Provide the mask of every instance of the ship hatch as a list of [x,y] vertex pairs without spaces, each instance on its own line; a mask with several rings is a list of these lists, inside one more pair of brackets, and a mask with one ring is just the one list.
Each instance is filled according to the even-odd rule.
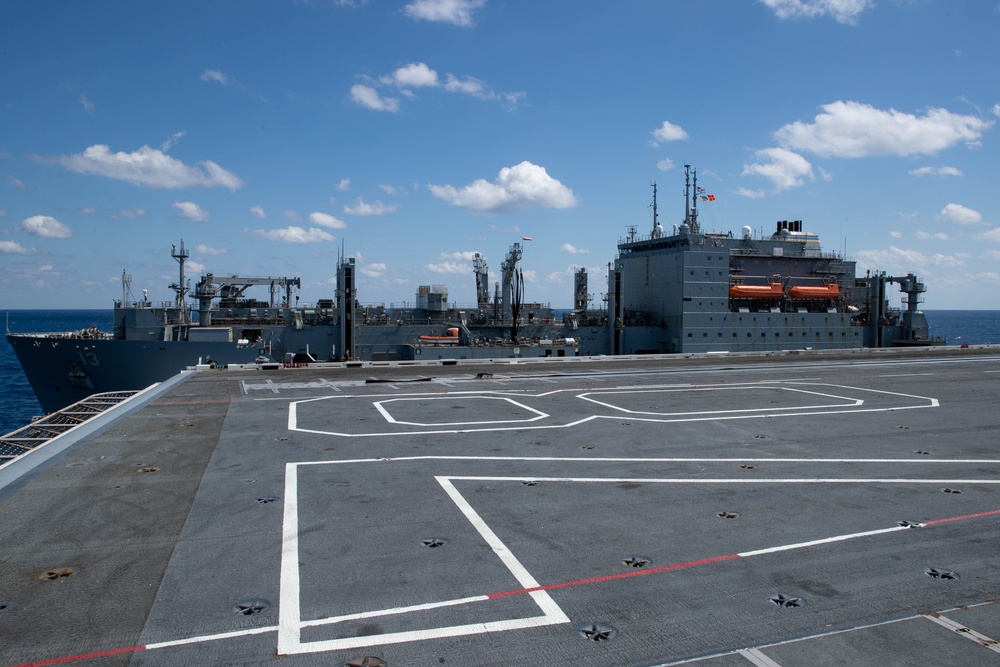
[[243,329],[242,331],[241,338],[248,340],[249,344],[253,345],[259,341],[262,337],[262,333],[261,329]]

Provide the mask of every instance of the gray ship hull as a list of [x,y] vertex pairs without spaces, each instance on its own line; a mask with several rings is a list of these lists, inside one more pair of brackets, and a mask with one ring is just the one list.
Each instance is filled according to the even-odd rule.
[[[111,391],[141,390],[198,364],[253,364],[260,356],[279,363],[298,364],[339,360],[337,348],[340,332],[336,325],[297,330],[287,327],[271,329],[255,346],[229,341],[167,341],[53,337],[57,334],[7,334],[8,339],[44,412],[52,412],[96,393]],[[457,345],[427,341],[421,344],[420,336],[439,332],[443,327],[404,325],[367,325],[357,329],[357,359],[367,361],[418,361],[555,357],[576,356],[574,345],[541,342],[543,336],[552,334],[552,327],[543,325],[523,328],[522,332],[529,341],[519,344],[501,344]],[[485,340],[496,341],[503,333],[501,326],[476,330]]]
[[[7,335],[44,410],[55,410],[95,392],[142,389],[199,362],[220,364],[249,363],[261,358],[287,364],[345,360],[377,362],[611,355],[700,354],[802,350],[842,350],[935,344],[919,306],[925,286],[915,275],[891,276],[876,272],[857,277],[856,262],[842,255],[822,251],[817,234],[803,230],[802,221],[778,221],[773,234],[755,236],[747,225],[739,235],[702,232],[690,194],[697,193],[697,175],[686,166],[685,221],[669,233],[657,222],[654,185],[654,226],[648,235],[637,234],[635,226],[619,244],[600,309],[592,310],[585,268],[574,276],[574,309],[559,321],[549,305],[522,301],[523,278],[515,269],[523,249],[515,242],[503,264],[502,283],[491,299],[485,261],[476,256],[477,304],[465,307],[450,303],[444,285],[419,286],[413,306],[362,305],[356,298],[355,260],[343,257],[338,264],[336,297],[292,307],[292,288],[300,285],[300,279],[204,275],[193,291],[197,312],[191,307],[184,275],[184,242],[170,254],[181,263],[173,304],[125,299],[130,289],[123,274],[123,299],[115,304],[114,335],[86,332],[61,336],[37,334]],[[905,311],[889,305],[888,287],[895,283],[906,296]],[[268,302],[245,296],[251,286],[271,288]]]

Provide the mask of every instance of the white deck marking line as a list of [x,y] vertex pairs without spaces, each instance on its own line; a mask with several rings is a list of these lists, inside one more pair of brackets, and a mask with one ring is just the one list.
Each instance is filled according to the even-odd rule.
[[[303,623],[301,619],[300,580],[298,558],[297,485],[298,464],[288,463],[286,467],[285,503],[279,600],[278,647],[276,652],[280,655],[312,653],[486,633],[508,631],[571,622],[546,591],[537,591],[529,594],[544,613],[540,616],[508,619],[455,626],[308,642],[301,642],[301,628],[331,624],[351,619],[391,615],[488,600],[485,596],[408,606],[313,620]],[[538,586],[537,582],[482,520],[471,506],[448,481],[438,478],[439,483],[522,586]]]
[[[297,475],[299,463],[286,463],[285,499],[279,599],[278,655],[319,652],[529,628],[571,622],[545,590],[532,590],[528,593],[544,612],[541,616],[370,636],[301,643],[301,628],[331,624],[356,619],[391,615],[489,600],[489,596],[478,596],[313,620],[303,623],[301,619],[300,580],[298,561]],[[435,476],[437,481],[523,587],[527,589],[541,589],[538,583],[482,519],[453,484],[452,480],[506,481],[543,480],[547,478],[501,477],[451,477]],[[627,481],[677,483],[816,483],[879,483],[1000,483],[1000,480],[967,481],[937,480],[859,480],[815,479],[793,480],[713,480],[679,479],[673,480],[586,478],[548,478],[548,481],[579,481],[618,482]],[[889,528],[740,553],[739,557],[762,555],[906,529],[898,526]],[[411,460],[444,459],[502,460],[506,459],[539,460],[535,457],[436,457],[410,457]],[[354,462],[385,462],[385,459],[363,459]],[[216,638],[238,637],[240,633],[227,633]],[[179,641],[190,643],[209,640],[193,638]],[[334,464],[352,461],[327,461],[313,464]],[[913,462],[928,463],[927,459],[917,459]],[[258,629],[253,632],[265,632],[269,629]],[[802,459],[808,463],[816,460]]]
[[[570,428],[582,425],[594,420],[619,420],[623,418],[619,415],[594,415],[563,424],[549,425],[535,425],[473,429],[451,429],[365,433],[349,433],[297,427],[291,427],[291,412],[289,430],[301,432],[350,438],[385,437],[424,435],[433,435],[538,430],[553,430]],[[658,419],[646,417],[629,417],[632,421],[660,424],[757,419],[767,419],[789,417],[887,412],[938,407],[935,398],[934,403],[926,405],[895,406],[886,408],[854,409],[848,408],[823,411],[810,411],[806,412],[711,416],[674,419]]]
[[[759,419],[836,414],[850,414],[898,411],[940,407],[939,399],[888,391],[821,383],[821,385],[841,389],[895,396],[928,402],[926,404],[893,406],[881,408],[860,408],[856,406],[837,406],[827,410],[800,408],[788,412],[777,411],[794,409],[782,408],[764,413],[746,414],[729,414],[734,411],[720,411],[703,415],[676,418],[630,417],[633,421],[655,423],[680,423],[704,421],[724,421],[742,419]],[[493,432],[560,429],[572,428],[596,419],[621,419],[616,415],[591,415],[563,424],[526,426],[522,425],[488,428],[440,429],[413,431],[351,433],[298,427],[297,404],[340,398],[335,395],[290,402],[289,408],[288,429],[295,431],[352,438]],[[572,391],[583,391],[588,395],[592,394],[611,393],[622,390],[652,391],[658,387],[631,387],[605,390],[555,390],[538,394],[517,393],[520,398],[534,398]],[[440,392],[434,395],[446,394],[450,396],[491,394],[498,397],[502,392]],[[742,386],[759,386],[759,382],[725,385],[725,388],[738,388]],[[788,385],[811,386],[807,383],[787,382]],[[670,390],[679,390],[676,386]]]
[[672,390],[680,392],[687,391],[720,391],[730,389],[744,390],[765,389],[776,389],[820,396],[840,400],[844,403],[778,407],[754,408],[705,411],[679,412],[658,412],[634,410],[618,406],[606,401],[601,401],[590,397],[594,395],[602,396],[607,394],[618,395],[624,395],[648,393],[664,393],[665,390],[612,391],[590,392],[578,395],[578,398],[615,410],[629,414],[640,415],[655,415],[676,417],[698,415],[716,415],[756,413],[797,410],[840,409],[860,406],[864,404],[863,399],[854,399],[847,397],[808,391],[792,387],[774,386],[763,387],[758,385],[733,387],[721,386],[704,387]]
[[979,644],[983,647],[1000,654],[1000,643],[957,622],[952,619],[936,614],[921,613],[920,616],[957,633],[962,636]]
[[377,646],[400,643],[418,642],[434,639],[449,639],[454,637],[541,627],[569,621],[555,620],[548,615],[534,617],[475,623],[463,625],[412,631],[406,631],[367,636],[309,642],[299,644],[294,654],[317,653]]
[[[501,396],[434,396],[436,397],[412,398],[396,398],[377,401],[372,404],[387,422],[394,424],[425,426],[449,426],[489,424],[529,423],[550,417],[550,415],[518,402],[509,397]],[[398,420],[392,416],[384,404],[396,402],[402,402],[418,400],[454,400],[457,399],[476,399],[505,401],[536,416],[523,419],[487,420],[479,421],[426,423]]]
[[[757,645],[753,649],[765,649],[822,638],[904,622],[913,621],[929,614],[915,614],[886,619],[881,621],[843,628],[791,638],[780,641]],[[739,653],[741,650],[729,650],[660,664],[653,667],[673,667],[679,665],[697,663]],[[962,605],[961,610],[995,604],[997,603],[991,600],[970,604]],[[935,613],[942,614],[958,611],[960,607],[954,607],[947,609],[940,609]]]
[[298,513],[297,464],[290,462],[285,465],[285,480],[281,554],[277,654],[282,655],[294,653],[300,646],[301,611],[300,604],[300,580],[298,550]]
[[736,652],[758,667],[781,667],[781,665],[768,657],[755,648],[751,648],[747,649],[742,649]]
[[252,635],[269,633],[278,630],[278,626],[268,626],[258,628],[221,633],[210,635],[205,635],[183,639],[158,642],[152,642],[145,645],[145,649],[149,650],[179,646],[242,637]]
[[856,478],[759,478],[749,479],[715,478],[586,478],[526,476],[512,477],[486,476],[449,476],[445,479],[460,481],[522,482],[527,481],[565,483],[642,483],[665,484],[848,484],[979,484],[995,485],[1000,484],[1000,479],[965,480],[947,479]]
[[[447,477],[435,476],[436,480],[444,489],[451,499],[489,545],[494,552],[524,588],[532,588],[540,586],[535,579],[478,514],[471,505],[460,493]],[[535,591],[530,594],[546,616],[551,619],[553,623],[570,623],[569,619],[546,591]]]
[[456,599],[413,605],[405,607],[401,607],[350,614],[334,617],[329,617],[301,622],[302,627],[311,627],[338,623],[353,620],[357,620],[429,610],[478,602],[487,601],[491,599],[486,595],[481,595]]
[[[733,654],[741,654],[745,651],[756,651],[760,648],[767,648],[884,625],[914,619],[922,616],[935,620],[928,611],[921,614],[894,618],[878,622],[803,636],[748,648],[731,650],[662,664],[657,667],[693,663]],[[113,649],[109,654],[171,647],[266,633],[279,630],[281,626],[268,626],[259,628],[208,635],[204,635],[162,642],[154,642],[141,646],[122,649]],[[427,604],[350,615],[351,618],[382,616],[394,613],[401,613],[405,610],[419,610],[489,600],[498,597],[508,597],[513,594],[532,593],[536,591],[510,591],[500,594],[491,594]],[[383,641],[382,644],[423,639],[438,638],[430,636],[412,637],[425,633],[421,631],[416,633],[396,633],[380,637],[389,637],[392,641]],[[493,624],[471,624],[450,629],[460,631],[448,636],[457,636],[461,634],[472,634],[491,631],[481,629]],[[989,515],[997,515],[1000,511],[995,511],[977,515],[970,515],[929,521],[926,525],[930,526]],[[550,584],[539,588],[553,589],[593,582],[600,582],[609,578],[600,577],[578,582],[569,582]],[[700,561],[678,564],[687,568],[696,564],[714,562],[745,557],[739,554],[735,554],[730,557],[719,557]],[[797,545],[792,545],[750,552],[745,554],[770,553],[787,550],[793,546],[800,548],[814,543],[801,543]],[[56,660],[59,662],[69,662],[92,658],[96,654],[84,654],[77,656],[67,656]],[[523,621],[540,621],[536,624],[523,625],[519,627],[533,627],[552,624],[545,616],[532,619],[519,619]],[[822,543],[866,535],[867,533],[859,533],[849,536],[837,536],[814,542]],[[963,605],[961,610],[995,603],[993,600]],[[937,615],[960,610],[959,606],[943,610],[938,610]],[[303,625],[321,625],[324,619],[304,623]],[[988,642],[994,641],[977,633],[976,636]],[[350,617],[331,618],[331,622],[336,622]],[[963,631],[963,626],[955,624],[956,631]],[[620,573],[612,578],[622,578]],[[634,575],[643,574],[637,571]],[[29,667],[25,664],[20,667]]]
[[495,456],[432,455],[353,459],[338,459],[322,461],[301,461],[294,464],[300,466],[341,465],[339,464],[439,461],[530,462],[605,463],[807,463],[844,464],[911,464],[1000,464],[1000,459],[939,459],[917,458],[909,459],[875,458],[749,458],[656,457],[650,458],[638,457],[529,457]]
[[910,377],[927,376],[933,376],[937,374],[931,373],[909,373],[907,374],[884,374],[876,376],[882,378]]

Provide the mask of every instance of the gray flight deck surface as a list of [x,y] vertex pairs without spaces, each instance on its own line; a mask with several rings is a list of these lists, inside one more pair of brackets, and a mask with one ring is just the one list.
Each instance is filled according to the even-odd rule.
[[218,665],[663,665],[1000,665],[1000,478],[1000,356],[995,348],[540,363],[198,372],[114,410],[109,424],[0,488],[0,665]]

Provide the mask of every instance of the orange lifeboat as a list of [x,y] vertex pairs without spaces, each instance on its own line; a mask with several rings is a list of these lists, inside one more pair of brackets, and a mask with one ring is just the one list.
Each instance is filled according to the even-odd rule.
[[773,282],[767,285],[748,285],[742,284],[732,285],[729,290],[729,294],[731,298],[753,299],[778,299],[784,296],[783,285],[779,282]]
[[790,295],[792,299],[835,299],[841,296],[839,285],[834,283],[820,286],[794,286],[790,288]]
[[419,341],[441,343],[457,343],[459,340],[459,330],[456,326],[448,329],[448,334],[444,336],[437,336],[423,335],[419,336]]

